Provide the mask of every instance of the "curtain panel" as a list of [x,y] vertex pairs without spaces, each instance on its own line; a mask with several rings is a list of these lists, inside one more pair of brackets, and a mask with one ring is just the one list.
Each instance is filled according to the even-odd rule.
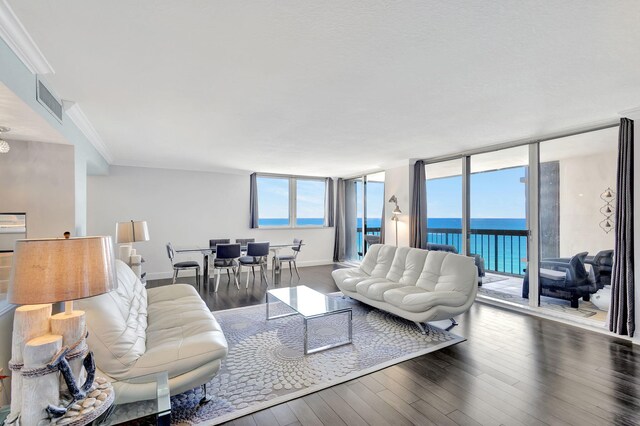
[[346,234],[345,223],[346,219],[345,200],[345,182],[341,177],[337,181],[336,190],[335,213],[335,235],[333,261],[336,262],[341,262],[345,260],[346,246]]
[[250,175],[250,228],[257,228],[259,227],[258,223],[259,219],[258,204],[257,175],[258,174],[254,173]]
[[326,190],[325,211],[327,216],[326,219],[326,227],[335,227],[334,200],[334,180],[331,178],[325,178],[326,186]]
[[424,161],[420,160],[414,164],[413,183],[413,187],[411,200],[410,223],[410,247],[426,249],[427,245],[427,234],[426,221],[427,217],[426,206],[426,177]]
[[634,172],[633,161],[634,121],[622,117],[619,130],[616,195],[615,230],[614,258],[612,275],[611,304],[609,315],[609,330],[618,334],[633,337],[635,330],[634,259],[633,194],[633,186]]

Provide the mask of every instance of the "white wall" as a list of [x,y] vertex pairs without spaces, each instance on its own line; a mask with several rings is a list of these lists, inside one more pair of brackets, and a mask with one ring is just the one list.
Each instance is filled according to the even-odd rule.
[[387,202],[394,195],[397,197],[399,209],[404,213],[399,216],[398,227],[398,246],[409,246],[409,223],[410,201],[410,177],[412,170],[412,166],[406,165],[385,170],[385,243],[393,245],[395,244],[396,229],[395,222],[391,220],[393,210],[396,205]]
[[[108,176],[88,176],[88,234],[93,235],[115,235],[115,222],[130,220],[147,220],[151,241],[135,243],[135,247],[146,261],[143,268],[151,279],[170,276],[172,271],[165,249],[166,242],[172,242],[175,248],[184,247],[208,247],[208,240],[215,238],[254,238],[258,241],[269,241],[275,244],[290,242],[295,238],[302,238],[306,244],[298,257],[298,266],[332,263],[334,228],[294,229],[250,229],[249,224],[249,176],[243,175],[131,167],[112,166]],[[193,259],[202,262],[202,256],[194,255],[179,255],[181,260]]]
[[590,255],[595,255],[599,250],[614,249],[614,232],[605,233],[599,225],[604,218],[599,209],[605,205],[600,196],[608,186],[615,192],[616,185],[617,151],[609,151],[596,155],[577,157],[559,160],[560,186],[560,256],[569,257],[583,251],[589,251]]
[[27,238],[61,237],[64,231],[74,232],[75,224],[75,211],[74,146],[66,145],[19,141],[9,141],[11,148],[8,154],[0,154],[0,212],[26,212],[27,230]]
[[[74,215],[75,211],[74,146],[64,145],[9,140],[11,150],[6,154],[0,154],[0,212],[27,212],[27,238],[62,237],[63,232],[67,230],[73,232],[75,222]],[[8,374],[7,366],[11,355],[11,335],[14,309],[5,300],[6,294],[0,294],[0,367],[4,368],[3,374]],[[10,380],[5,380],[5,384],[9,385]]]

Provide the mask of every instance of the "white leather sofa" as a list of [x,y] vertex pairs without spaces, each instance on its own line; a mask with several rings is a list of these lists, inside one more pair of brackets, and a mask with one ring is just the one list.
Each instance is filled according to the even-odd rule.
[[124,262],[116,261],[118,288],[109,293],[75,302],[76,306],[86,312],[89,348],[94,352],[98,374],[112,381],[120,403],[149,399],[155,396],[155,387],[147,383],[118,383],[121,380],[163,371],[168,371],[171,396],[204,384],[214,377],[228,351],[226,339],[218,323],[193,287],[184,283],[146,289],[130,268]]
[[451,253],[377,244],[371,246],[359,267],[334,270],[332,274],[337,286],[345,295],[377,308],[415,322],[424,334],[423,322],[451,319],[455,324],[452,318],[467,311],[473,304],[477,290],[477,270],[473,258]]

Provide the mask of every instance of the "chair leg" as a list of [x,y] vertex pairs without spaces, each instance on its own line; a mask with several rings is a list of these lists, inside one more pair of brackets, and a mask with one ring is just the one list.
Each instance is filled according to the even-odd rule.
[[203,396],[199,402],[199,404],[200,406],[205,404],[211,401],[211,397],[208,396],[207,391],[206,383],[202,385],[203,395]]
[[220,269],[216,269],[216,281],[215,288],[214,292],[217,292],[218,290],[220,278]]
[[293,260],[293,264],[295,269],[295,271],[298,277],[298,279],[300,279],[299,270],[298,272],[297,264],[296,260]]
[[425,327],[419,322],[415,322],[415,323],[418,327],[420,331],[423,335],[429,334],[429,330],[428,326],[425,330]]
[[264,279],[265,282],[268,288],[269,285],[268,280],[266,272],[266,265],[262,265],[260,266],[261,272],[261,274]]
[[235,284],[238,290],[240,289],[238,279],[238,275],[236,271],[236,269],[233,270],[234,276],[234,278]]
[[179,270],[174,268],[174,272],[172,284],[175,284],[178,276],[178,272]]
[[200,281],[200,269],[198,266],[196,269],[196,282],[199,292],[201,288]]
[[247,271],[246,283],[245,287],[246,287],[247,290],[248,288],[249,276],[249,274],[250,276],[249,271]]
[[290,277],[292,278],[293,271],[292,266],[292,262],[290,261],[288,261],[290,273]]

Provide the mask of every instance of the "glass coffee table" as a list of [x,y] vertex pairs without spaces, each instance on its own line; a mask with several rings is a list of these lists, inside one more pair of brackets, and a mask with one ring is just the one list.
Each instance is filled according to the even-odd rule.
[[116,388],[115,395],[115,400],[113,404],[104,414],[94,421],[93,425],[116,425],[135,421],[134,424],[139,425],[153,425],[168,426],[170,423],[171,415],[170,392],[168,381],[168,372],[163,372],[134,377],[114,383],[114,387],[117,386],[121,389],[131,384],[145,384],[154,396],[150,399],[131,403],[121,403],[118,398],[118,393]]
[[[302,286],[291,287],[268,290],[266,294],[266,319],[271,320],[296,315],[302,315],[304,324],[304,355],[310,354],[345,345],[352,343],[352,309],[346,302],[338,298],[332,298],[308,287]],[[330,344],[310,349],[308,346],[309,342],[308,329],[308,321],[315,318],[320,318],[339,314],[346,314],[348,318],[348,336],[346,341]],[[283,303],[295,312],[271,316],[270,313],[270,304],[273,298]]]

